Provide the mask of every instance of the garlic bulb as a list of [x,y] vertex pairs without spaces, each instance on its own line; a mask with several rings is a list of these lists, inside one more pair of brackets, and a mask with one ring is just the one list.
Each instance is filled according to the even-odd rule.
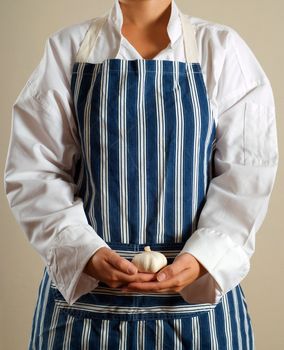
[[132,258],[132,263],[138,268],[139,272],[147,272],[154,273],[158,271],[162,268],[167,265],[167,259],[164,254],[161,253],[156,251],[151,251],[150,246],[145,246],[144,248],[144,252],[135,255],[133,259]]

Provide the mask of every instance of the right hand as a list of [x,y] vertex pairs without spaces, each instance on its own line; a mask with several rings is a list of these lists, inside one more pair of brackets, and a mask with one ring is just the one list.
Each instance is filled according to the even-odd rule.
[[139,272],[136,266],[130,261],[122,257],[117,253],[113,250],[107,247],[100,247],[95,253],[89,260],[86,265],[83,271],[98,280],[103,282],[109,286],[113,288],[124,287],[122,286],[126,285],[131,282],[146,282],[156,280],[156,273],[143,273]]

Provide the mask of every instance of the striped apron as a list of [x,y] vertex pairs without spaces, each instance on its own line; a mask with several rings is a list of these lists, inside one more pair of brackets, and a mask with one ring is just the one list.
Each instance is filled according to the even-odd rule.
[[[98,63],[89,63],[87,59],[102,26],[104,17],[94,21],[83,41],[73,67],[71,86],[82,155],[76,166],[75,179],[77,186],[77,195],[82,197],[88,222],[110,247],[126,259],[130,259],[147,245],[165,254],[170,265],[197,226],[198,218],[204,204],[209,183],[211,179],[216,127],[200,64],[197,60],[197,49],[193,27],[181,12],[186,62],[165,60],[143,59],[128,60],[111,58]],[[151,293],[123,292],[118,288],[112,288],[101,282],[94,290],[82,296],[72,305],[68,305],[48,274],[46,267],[40,285],[33,321],[29,349],[112,349],[167,350],[196,349],[254,349],[254,341],[252,327],[243,290],[239,285],[230,291],[216,304],[191,304],[185,301],[178,292],[161,292]]]

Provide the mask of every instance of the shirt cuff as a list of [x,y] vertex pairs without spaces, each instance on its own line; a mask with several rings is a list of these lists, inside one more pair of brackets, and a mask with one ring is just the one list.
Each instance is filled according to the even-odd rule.
[[51,244],[47,257],[47,266],[48,272],[54,283],[68,304],[71,305],[81,296],[89,292],[98,286],[99,281],[87,274],[83,272],[86,265],[91,256],[101,247],[107,247],[111,249],[107,244],[94,230],[90,225],[75,225],[73,226],[69,226],[58,233]]
[[191,254],[206,268],[208,272],[181,290],[180,293],[184,299],[189,303],[206,303],[215,304],[219,302],[223,295],[237,286],[244,277],[248,274],[250,267],[250,262],[249,258],[240,245],[236,244],[228,235],[208,228],[201,228],[196,230],[186,242],[184,246],[178,255],[186,252]]

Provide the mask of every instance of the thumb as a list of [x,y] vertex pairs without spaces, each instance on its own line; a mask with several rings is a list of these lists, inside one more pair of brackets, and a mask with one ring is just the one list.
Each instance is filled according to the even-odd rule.
[[159,271],[157,275],[157,279],[158,281],[162,281],[173,277],[178,273],[185,269],[186,267],[183,261],[183,259],[176,259],[173,263],[166,266]]

